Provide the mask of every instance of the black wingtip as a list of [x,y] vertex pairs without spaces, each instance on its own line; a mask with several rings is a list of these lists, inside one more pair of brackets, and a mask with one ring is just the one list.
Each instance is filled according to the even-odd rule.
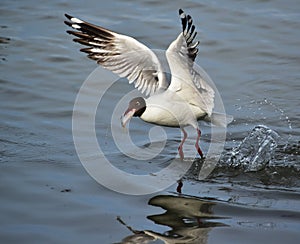
[[65,13],[65,17],[70,20],[72,20],[70,19],[74,17],[70,15]]
[[91,52],[91,48],[89,47],[87,48],[81,48],[80,51],[85,53],[90,54]]
[[67,21],[64,21],[65,24],[71,27],[72,27],[72,23]]
[[181,18],[182,28],[183,33],[184,32],[186,28],[187,24],[187,18],[183,10],[181,9],[179,9],[179,17]]
[[192,21],[192,17],[189,15],[187,15],[188,24],[189,22],[191,25]]

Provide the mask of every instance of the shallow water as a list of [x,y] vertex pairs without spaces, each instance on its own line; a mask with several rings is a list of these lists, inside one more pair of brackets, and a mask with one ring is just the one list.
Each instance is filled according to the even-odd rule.
[[[88,240],[89,243],[129,243],[130,238],[136,243],[164,243],[218,243],[283,243],[298,243],[300,222],[299,131],[299,73],[300,55],[299,44],[300,4],[296,1],[227,1],[226,5],[215,1],[195,1],[164,3],[157,1],[116,1],[112,3],[93,1],[54,1],[43,3],[28,1],[2,1],[1,7],[0,44],[1,77],[0,82],[0,129],[0,183],[1,201],[0,240],[4,243],[81,243]],[[72,138],[72,112],[76,96],[83,82],[97,66],[78,51],[80,46],[72,42],[72,38],[65,33],[64,13],[68,13],[125,34],[129,34],[151,47],[157,49],[165,49],[181,30],[177,14],[178,8],[182,8],[193,16],[201,43],[197,63],[203,67],[212,78],[222,97],[227,113],[234,116],[234,121],[229,125],[223,159],[237,147],[255,126],[262,124],[277,132],[280,137],[271,161],[260,171],[245,172],[243,167],[229,165],[223,160],[209,177],[201,181],[197,180],[197,171],[202,162],[197,160],[184,178],[182,195],[175,194],[176,184],[162,192],[153,195],[139,196],[127,196],[109,190],[99,184],[88,175],[77,157]],[[96,127],[99,143],[114,165],[126,171],[138,174],[153,172],[166,166],[167,162],[176,155],[176,151],[181,135],[178,129],[166,129],[168,141],[164,150],[155,160],[143,162],[126,157],[117,149],[109,132],[110,119],[102,114],[111,114],[112,104],[104,104],[106,109],[97,111]],[[131,135],[134,142],[144,149],[148,144],[148,132],[151,126],[135,118],[131,124]],[[114,101],[133,87],[120,80],[104,102]],[[206,152],[209,143],[210,127],[200,124],[203,134],[201,145]]]

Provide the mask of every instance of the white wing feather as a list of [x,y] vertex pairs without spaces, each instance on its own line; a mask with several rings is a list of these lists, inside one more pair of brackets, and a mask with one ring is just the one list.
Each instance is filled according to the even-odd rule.
[[98,64],[112,71],[122,77],[126,77],[129,81],[129,83],[135,83],[135,87],[147,96],[152,94],[159,89],[167,89],[168,84],[162,71],[161,65],[156,55],[147,47],[133,38],[125,35],[119,34],[99,26],[94,25],[66,14],[66,16],[69,20],[64,22],[77,31],[66,31],[70,34],[79,37],[73,40],[89,47],[81,49],[81,51],[87,53],[89,58],[96,60]]
[[171,70],[172,78],[170,85],[168,89],[174,92],[184,100],[190,104],[195,106],[199,116],[203,116],[206,115],[211,116],[214,105],[214,90],[209,85],[193,67],[196,56],[198,51],[197,46],[200,42],[193,42],[197,32],[194,33],[195,28],[192,22],[192,18],[188,15],[187,17],[181,9],[179,13],[182,20],[183,30],[179,35],[176,40],[172,42],[166,52],[167,59]]

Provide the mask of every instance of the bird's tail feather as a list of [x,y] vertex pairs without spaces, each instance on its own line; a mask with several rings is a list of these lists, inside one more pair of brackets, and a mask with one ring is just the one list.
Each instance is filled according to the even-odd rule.
[[214,125],[218,126],[225,127],[230,123],[233,121],[233,116],[225,114],[215,112],[214,111],[210,117],[206,116],[204,119],[204,121],[210,122]]

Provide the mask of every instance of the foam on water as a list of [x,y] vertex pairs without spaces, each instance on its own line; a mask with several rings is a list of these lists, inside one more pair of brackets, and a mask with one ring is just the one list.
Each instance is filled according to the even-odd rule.
[[236,167],[243,167],[245,171],[257,171],[263,169],[272,159],[274,155],[274,152],[278,144],[279,135],[273,130],[263,125],[259,125],[254,127],[250,133],[245,137],[238,147],[232,149],[229,153],[229,157],[226,162],[231,166]]

